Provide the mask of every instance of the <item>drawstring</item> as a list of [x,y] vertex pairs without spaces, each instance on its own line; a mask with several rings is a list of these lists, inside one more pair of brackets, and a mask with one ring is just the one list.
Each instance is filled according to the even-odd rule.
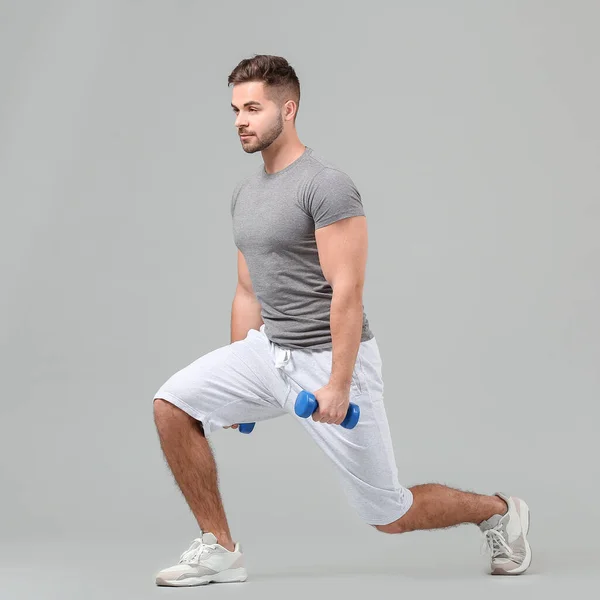
[[280,368],[286,365],[290,361],[291,355],[291,351],[287,348],[275,347],[275,364],[276,368]]

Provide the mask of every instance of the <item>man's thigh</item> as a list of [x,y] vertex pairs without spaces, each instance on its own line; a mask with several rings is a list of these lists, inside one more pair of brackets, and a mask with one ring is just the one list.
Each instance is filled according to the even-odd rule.
[[288,390],[285,382],[274,366],[268,340],[255,330],[250,330],[246,338],[205,354],[171,376],[154,394],[154,399],[161,398],[173,404],[202,423],[206,435],[226,426],[237,423],[262,421],[287,414],[282,406]]
[[[391,435],[383,399],[383,383],[381,369],[381,360],[375,338],[361,343],[354,371],[350,393],[350,401],[360,406],[360,419],[356,427],[350,430],[334,425],[315,422],[312,418],[298,419],[308,433],[335,465],[348,501],[363,520],[372,525],[387,524],[401,517],[412,505],[412,493],[398,482],[398,473]],[[292,412],[296,394],[303,389],[312,393],[328,383],[331,372],[332,352],[320,350],[316,351],[293,351],[293,367],[285,367],[292,383],[292,393],[287,409]]]

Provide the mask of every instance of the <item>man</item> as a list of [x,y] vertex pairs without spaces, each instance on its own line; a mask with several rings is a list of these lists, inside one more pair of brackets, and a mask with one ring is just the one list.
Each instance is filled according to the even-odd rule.
[[[526,537],[529,529],[529,510],[524,500],[499,493],[491,496],[464,492],[433,483],[406,488],[399,483],[383,398],[382,362],[376,341],[363,310],[362,297],[367,255],[367,226],[361,198],[349,176],[299,141],[295,125],[300,98],[300,85],[293,68],[281,57],[258,55],[240,62],[228,78],[233,87],[232,106],[242,148],[247,153],[261,152],[265,164],[235,186],[231,204],[234,238],[237,248],[238,286],[232,303],[230,344],[206,354],[172,376],[154,395],[155,420],[165,458],[202,531],[176,564],[156,575],[157,585],[186,586],[217,582],[244,581],[247,577],[241,546],[232,539],[218,488],[216,465],[206,436],[216,430],[291,414],[335,464],[349,502],[364,522],[387,534],[473,523],[480,526],[491,552],[492,574],[520,574],[530,565],[531,553]],[[294,402],[301,389],[314,394],[319,406],[311,418],[301,419],[294,414]],[[340,427],[351,401],[360,407],[360,421],[353,430]]]

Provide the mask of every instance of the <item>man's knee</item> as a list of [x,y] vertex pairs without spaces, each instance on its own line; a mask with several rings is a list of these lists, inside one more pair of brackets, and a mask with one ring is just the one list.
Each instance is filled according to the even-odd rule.
[[162,398],[155,398],[153,402],[153,408],[155,423],[158,425],[172,424],[173,425],[191,425],[199,428],[203,434],[204,431],[202,423],[172,403]]
[[383,533],[395,533],[395,526],[396,522],[391,523],[382,525],[372,525],[375,529]]
[[154,398],[153,403],[153,411],[155,420],[163,420],[167,418],[181,416],[178,414],[183,412],[177,407],[168,401],[162,398]]
[[403,533],[409,531],[409,529],[407,526],[407,520],[404,516],[390,523],[381,525],[372,525],[374,528],[383,533],[394,534]]

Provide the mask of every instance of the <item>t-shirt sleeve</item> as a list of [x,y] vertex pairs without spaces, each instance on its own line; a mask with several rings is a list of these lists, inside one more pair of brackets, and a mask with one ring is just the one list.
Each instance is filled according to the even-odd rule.
[[354,216],[365,216],[361,197],[355,185],[350,177],[342,171],[325,166],[313,179],[305,195],[304,203],[305,211],[314,218],[315,230],[342,219]]

